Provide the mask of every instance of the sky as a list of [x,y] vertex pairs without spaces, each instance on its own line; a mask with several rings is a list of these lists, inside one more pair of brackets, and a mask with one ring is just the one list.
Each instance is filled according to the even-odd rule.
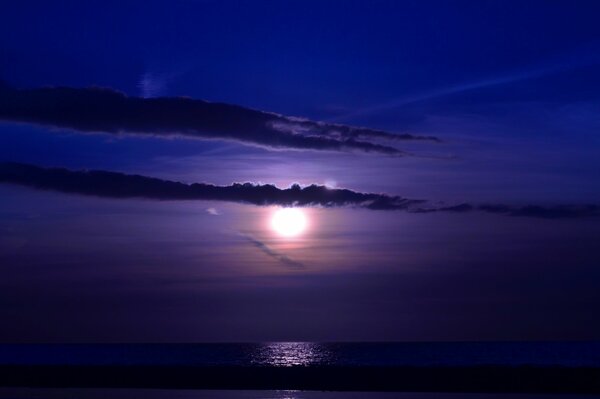
[[[600,275],[600,27],[597,23],[600,5],[591,1],[349,1],[224,1],[23,1],[4,5],[0,18],[0,313],[2,342],[171,342],[599,340]],[[272,218],[280,209],[298,208],[306,219],[306,229],[292,238],[273,229]]]

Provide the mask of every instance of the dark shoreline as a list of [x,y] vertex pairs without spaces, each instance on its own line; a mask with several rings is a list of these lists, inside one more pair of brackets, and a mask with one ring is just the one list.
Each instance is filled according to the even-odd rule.
[[0,387],[69,388],[151,388],[174,389],[290,390],[343,391],[452,392],[522,393],[600,393],[600,368],[578,367],[535,367],[531,366],[511,367],[488,366],[468,367],[344,367],[326,366],[266,367],[208,367],[186,366],[93,366],[1,365],[0,370]]

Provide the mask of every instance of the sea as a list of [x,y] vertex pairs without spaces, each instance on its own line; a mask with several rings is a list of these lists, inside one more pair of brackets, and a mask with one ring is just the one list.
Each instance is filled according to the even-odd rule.
[[[180,344],[0,344],[0,366],[22,365],[113,366],[192,366],[209,367],[213,366],[254,367],[341,366],[375,367],[420,366],[426,367],[503,366],[513,367],[524,366],[557,367],[600,367],[600,341],[594,342],[442,342],[380,343],[325,343],[303,342],[241,343]],[[208,398],[223,399],[228,398],[263,399],[326,399],[355,398],[450,399],[463,398],[467,399],[570,398],[600,398],[594,395],[449,393],[348,392],[223,390],[186,390],[87,388],[34,388],[6,387],[0,389],[0,398],[29,399],[75,398],[86,399],[104,398],[108,399],[163,398],[201,399]]]

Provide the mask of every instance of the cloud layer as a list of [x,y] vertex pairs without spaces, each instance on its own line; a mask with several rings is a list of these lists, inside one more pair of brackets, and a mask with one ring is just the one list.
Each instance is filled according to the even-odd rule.
[[314,121],[255,110],[239,106],[180,97],[145,98],[129,96],[110,89],[61,87],[19,90],[0,84],[0,119],[70,129],[81,132],[101,132],[113,134],[139,134],[161,136],[179,136],[204,139],[228,140],[275,149],[344,151],[369,152],[399,156],[407,153],[390,145],[378,143],[377,140],[397,141],[408,140],[440,141],[435,137],[393,133],[377,130]]
[[27,164],[15,163],[0,163],[0,183],[15,184],[43,190],[50,190],[68,193],[111,198],[142,198],[160,200],[203,200],[236,202],[264,206],[268,205],[291,206],[313,206],[334,207],[351,206],[374,210],[401,210],[417,213],[448,212],[461,213],[476,211],[514,216],[520,216],[544,218],[583,218],[600,216],[600,206],[595,204],[575,205],[542,206],[538,205],[514,206],[502,204],[488,204],[478,205],[466,203],[453,206],[428,206],[424,200],[410,199],[386,194],[366,193],[345,189],[333,189],[320,185],[311,185],[303,187],[296,184],[284,189],[269,184],[259,185],[252,183],[236,183],[226,186],[198,183],[188,184],[137,175],[131,175],[106,171],[73,171],[61,168],[45,168]]

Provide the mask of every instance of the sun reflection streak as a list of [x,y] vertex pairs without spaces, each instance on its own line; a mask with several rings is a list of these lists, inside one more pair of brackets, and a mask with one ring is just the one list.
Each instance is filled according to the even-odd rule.
[[323,364],[330,361],[331,355],[327,349],[322,345],[316,343],[302,342],[278,342],[276,343],[270,343],[266,344],[259,349],[252,360],[254,364],[262,365],[290,367],[295,366],[305,366]]

